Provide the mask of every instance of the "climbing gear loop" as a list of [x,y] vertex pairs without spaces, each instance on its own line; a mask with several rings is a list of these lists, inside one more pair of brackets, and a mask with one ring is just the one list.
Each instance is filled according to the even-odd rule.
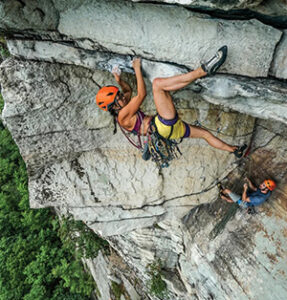
[[154,161],[159,169],[164,168],[169,166],[171,160],[177,158],[182,154],[178,146],[178,144],[182,142],[182,139],[178,142],[175,140],[169,138],[172,134],[173,130],[173,125],[171,126],[171,130],[168,138],[164,138],[164,137],[159,134],[157,128],[155,124],[155,118],[154,116],[150,123],[148,133],[148,149],[150,153],[152,161]]
[[[142,158],[146,161],[150,159],[155,162],[158,168],[160,169],[168,167],[170,163],[173,159],[177,158],[182,154],[178,146],[179,143],[181,143],[182,139],[178,142],[172,139],[162,137],[158,132],[154,121],[155,117],[153,117],[149,125],[146,137],[143,132],[137,134],[137,140],[133,139],[129,136],[129,132],[122,128],[117,119],[117,122],[121,130],[127,139],[131,144],[142,152]],[[142,124],[142,117],[140,113],[137,113],[137,117],[140,118]],[[169,136],[171,136],[173,129],[172,125],[171,131]]]

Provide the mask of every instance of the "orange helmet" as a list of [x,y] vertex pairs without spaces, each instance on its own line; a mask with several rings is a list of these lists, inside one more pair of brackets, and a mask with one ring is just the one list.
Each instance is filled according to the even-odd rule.
[[268,180],[264,180],[264,182],[267,188],[271,191],[272,191],[276,188],[276,184],[275,181],[274,181],[271,179],[266,179]]
[[101,109],[105,111],[108,111],[114,102],[116,97],[119,90],[120,89],[115,86],[103,86],[98,92],[96,96],[96,102],[97,104],[100,108]]

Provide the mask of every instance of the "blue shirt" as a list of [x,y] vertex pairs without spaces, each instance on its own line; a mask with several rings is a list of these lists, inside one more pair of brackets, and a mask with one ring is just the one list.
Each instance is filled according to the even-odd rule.
[[[271,194],[271,193],[269,190],[266,194],[262,193],[260,189],[258,187],[257,190],[252,192],[247,192],[247,197],[249,197],[250,201],[251,202],[245,202],[245,203],[248,207],[251,206],[257,206],[261,204],[266,200],[268,199]],[[238,204],[242,204],[240,203],[243,202],[241,198],[238,202]]]

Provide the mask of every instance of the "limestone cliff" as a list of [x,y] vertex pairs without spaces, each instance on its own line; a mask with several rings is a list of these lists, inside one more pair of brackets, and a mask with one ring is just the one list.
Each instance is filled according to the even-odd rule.
[[[287,236],[286,232],[287,102],[287,69],[286,20],[286,4],[278,0],[271,5],[270,1],[241,1],[165,1],[176,5],[169,5],[146,1],[80,1],[14,1],[3,1],[0,5],[1,24],[0,30],[5,34],[12,57],[2,63],[0,70],[1,89],[5,102],[2,118],[15,140],[26,163],[29,177],[30,205],[35,208],[53,206],[63,213],[69,212],[83,221],[97,233],[108,239],[115,252],[109,257],[101,255],[88,263],[98,284],[103,300],[112,298],[110,289],[111,281],[123,282],[130,299],[158,299],[148,293],[146,285],[149,277],[146,271],[146,265],[161,257],[170,299],[283,299],[287,297],[286,279],[287,265],[286,257]],[[182,73],[199,66],[200,60],[208,57],[223,43],[229,46],[229,57],[218,75],[201,79],[173,95],[179,115],[190,124],[197,122],[228,143],[250,145],[250,155],[242,160],[235,159],[233,155],[212,148],[203,141],[194,139],[186,140],[179,146],[183,154],[166,169],[159,171],[151,161],[143,161],[139,152],[130,145],[120,131],[114,135],[111,117],[96,107],[94,97],[101,85],[114,84],[110,70],[116,63],[125,72],[124,77],[135,87],[135,80],[130,62],[133,55],[141,55],[148,95],[142,108],[146,113],[156,114],[150,85],[153,79]],[[216,183],[221,180],[227,186],[240,192],[246,174],[257,183],[269,176],[279,183],[271,198],[252,216],[219,199]],[[239,21],[234,10],[240,10],[245,17]]]

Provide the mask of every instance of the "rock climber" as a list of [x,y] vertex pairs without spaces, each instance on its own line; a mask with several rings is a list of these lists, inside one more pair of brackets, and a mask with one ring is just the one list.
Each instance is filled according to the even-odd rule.
[[117,122],[124,129],[135,134],[142,135],[147,135],[150,129],[150,124],[152,119],[160,136],[166,139],[199,138],[206,140],[209,145],[215,148],[232,153],[239,158],[243,155],[246,145],[240,146],[233,146],[224,142],[205,129],[188,124],[179,118],[171,96],[170,92],[178,90],[186,86],[197,79],[209,75],[213,75],[225,61],[227,54],[227,46],[222,46],[211,59],[203,63],[200,67],[193,71],[187,73],[166,78],[155,78],[152,84],[154,101],[157,112],[156,116],[145,115],[140,109],[142,103],[146,96],[146,88],[141,69],[141,62],[140,58],[134,58],[132,65],[135,72],[137,87],[137,94],[132,98],[132,90],[129,84],[122,80],[119,73],[115,70],[112,72],[116,81],[122,89],[121,92],[118,87],[112,85],[102,87],[97,94],[95,100],[100,109],[110,112],[114,117],[115,127]]
[[[276,188],[276,184],[274,180],[270,179],[266,179],[257,187],[252,183],[250,179],[246,177],[245,179],[246,181],[243,186],[243,191],[241,196],[233,192],[229,189],[225,189],[220,186],[219,187],[221,190],[220,197],[224,200],[231,203],[236,203],[240,206],[245,208],[257,206],[261,204],[265,201],[270,197],[272,191]],[[250,189],[248,192],[248,188]]]

